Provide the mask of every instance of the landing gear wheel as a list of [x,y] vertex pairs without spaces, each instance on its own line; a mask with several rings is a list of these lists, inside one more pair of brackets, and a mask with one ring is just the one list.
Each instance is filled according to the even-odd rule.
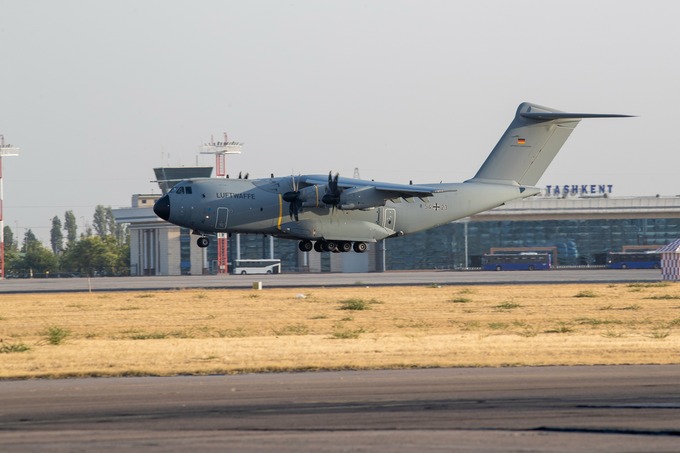
[[321,241],[316,241],[314,244],[314,249],[315,251],[320,253],[323,252],[323,242]]
[[333,252],[337,250],[337,247],[336,242],[332,241],[326,241],[323,247],[324,251]]
[[208,247],[209,243],[210,242],[208,238],[202,236],[197,239],[197,246],[203,248]]
[[352,243],[350,242],[343,241],[338,243],[338,249],[339,251],[344,253],[349,252],[352,250]]
[[308,240],[304,240],[299,242],[298,247],[300,251],[304,252],[308,252],[312,250],[313,246],[312,242]]
[[366,243],[362,242],[356,242],[353,244],[353,248],[356,253],[363,253],[367,250],[367,246]]

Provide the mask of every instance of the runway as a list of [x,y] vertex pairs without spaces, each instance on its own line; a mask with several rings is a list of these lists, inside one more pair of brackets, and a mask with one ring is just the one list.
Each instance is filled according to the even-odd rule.
[[131,450],[174,451],[190,449],[241,451],[531,451],[678,451],[680,447],[680,366],[648,366],[432,369],[416,370],[323,372],[193,377],[86,379],[0,382],[0,451],[48,450],[53,451],[96,450]]
[[661,281],[661,270],[633,270],[589,269],[576,269],[541,271],[488,272],[478,271],[398,271],[379,273],[312,273],[268,275],[229,275],[183,276],[123,277],[29,279],[8,279],[0,281],[0,293],[99,291],[138,291],[167,290],[189,288],[251,288],[253,283],[257,281],[262,282],[264,288],[273,287],[309,287],[423,285],[532,284],[569,283],[620,283]]

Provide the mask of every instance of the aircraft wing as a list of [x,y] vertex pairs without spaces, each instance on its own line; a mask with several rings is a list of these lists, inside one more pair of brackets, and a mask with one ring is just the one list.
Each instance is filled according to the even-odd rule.
[[[361,188],[372,188],[377,191],[383,193],[385,199],[407,198],[418,197],[427,197],[439,192],[443,192],[445,190],[433,186],[389,183],[340,177],[338,179],[338,188],[342,190]],[[325,186],[328,185],[328,176],[320,175],[306,175],[299,178],[300,184],[304,186],[321,185]]]

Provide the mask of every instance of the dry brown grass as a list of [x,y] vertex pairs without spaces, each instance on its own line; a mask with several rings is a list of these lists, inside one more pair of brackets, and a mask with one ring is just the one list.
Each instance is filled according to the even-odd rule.
[[[500,366],[568,364],[680,363],[680,284],[594,285],[560,285],[445,287],[335,288],[242,290],[184,290],[155,292],[0,295],[0,378],[87,376],[92,375],[166,375],[260,371],[454,366]],[[55,345],[54,332],[62,334]]]

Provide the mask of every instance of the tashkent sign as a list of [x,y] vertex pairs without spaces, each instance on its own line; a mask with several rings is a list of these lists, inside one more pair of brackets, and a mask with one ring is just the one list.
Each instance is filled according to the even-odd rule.
[[603,195],[612,193],[613,185],[611,184],[598,184],[570,185],[564,184],[566,185],[545,185],[545,196],[567,196],[590,195]]

